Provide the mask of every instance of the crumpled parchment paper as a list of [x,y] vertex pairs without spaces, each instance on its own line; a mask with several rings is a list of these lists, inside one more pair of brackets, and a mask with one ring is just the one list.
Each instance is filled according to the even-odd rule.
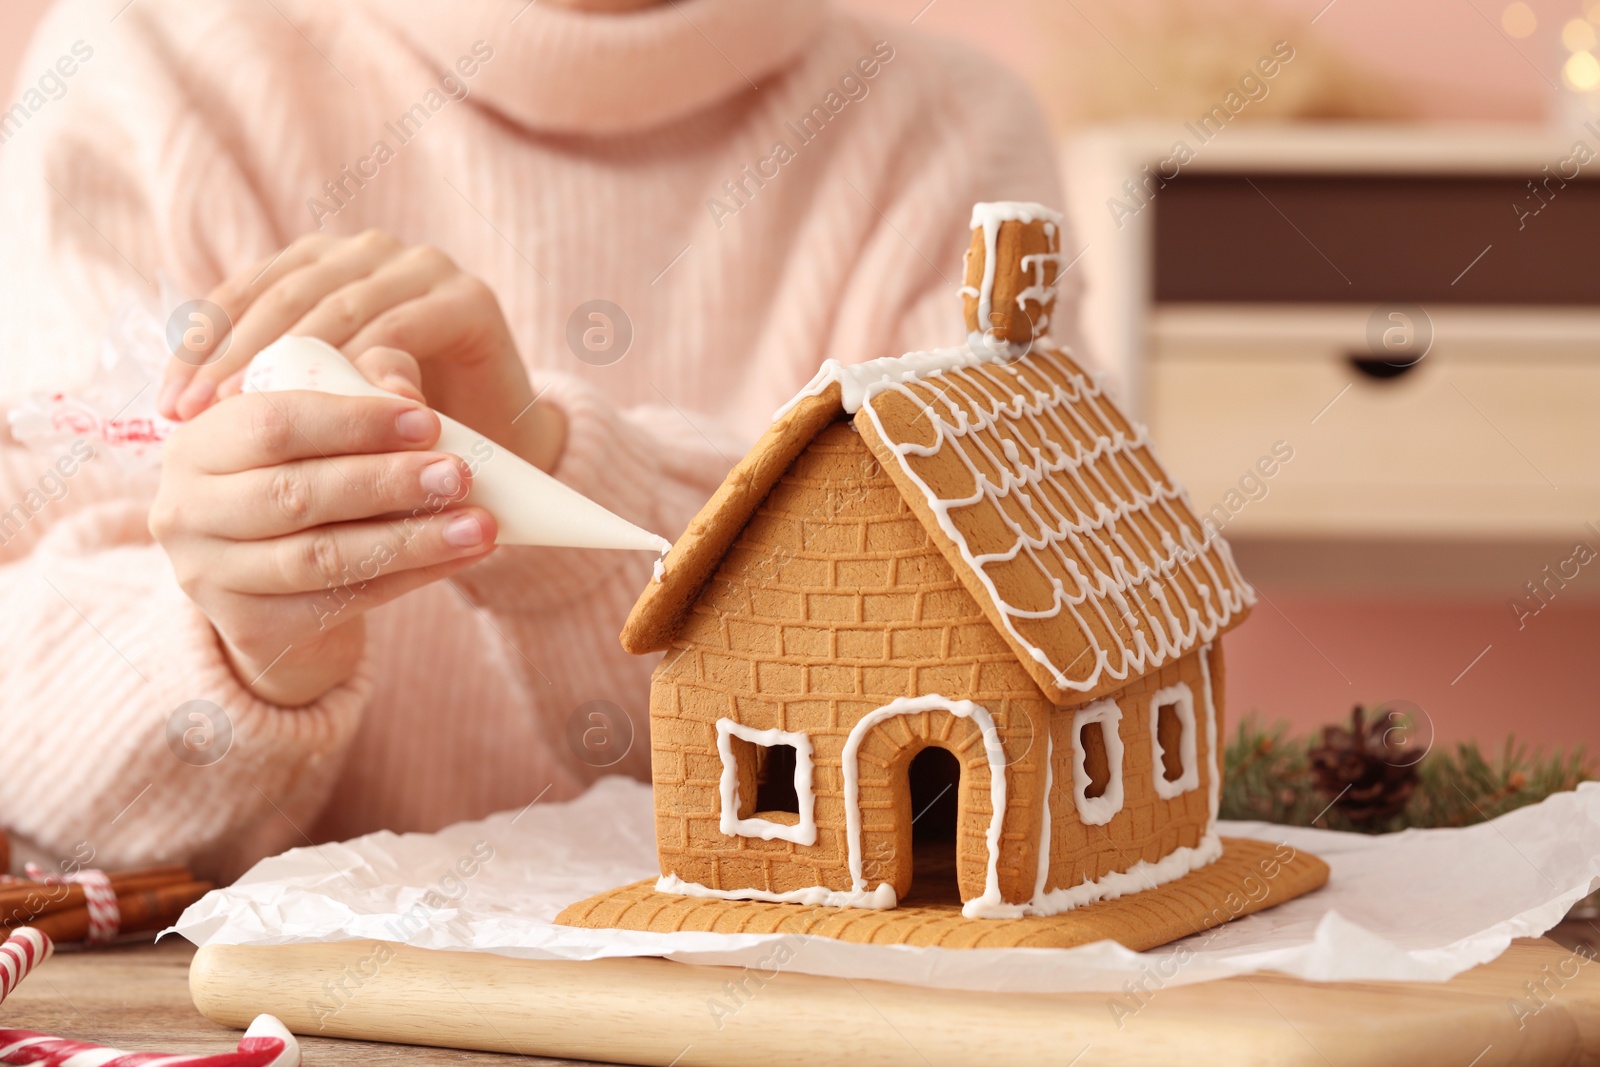
[[214,891],[186,911],[173,929],[197,944],[267,945],[370,938],[441,950],[478,951],[534,959],[658,956],[699,964],[769,966],[777,940],[789,942],[785,970],[969,990],[1047,992],[1121,991],[1129,980],[1172,985],[1268,970],[1316,981],[1371,980],[1442,981],[1499,955],[1515,937],[1540,936],[1600,881],[1600,782],[1470,827],[1371,836],[1257,823],[1221,823],[1222,834],[1281,841],[1324,858],[1333,869],[1328,886],[1312,894],[1153,951],[1137,954],[1109,941],[1072,949],[951,949],[863,945],[795,935],[658,934],[559,927],[551,921],[568,903],[657,873],[649,788],[631,780],[611,777],[570,803],[542,803],[428,834],[375,833],[343,843],[296,849],[260,863],[229,888]]

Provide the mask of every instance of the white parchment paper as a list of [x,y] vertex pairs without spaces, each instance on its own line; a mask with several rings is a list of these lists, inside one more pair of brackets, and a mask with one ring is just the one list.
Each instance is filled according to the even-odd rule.
[[1134,953],[1109,941],[1073,949],[960,950],[864,945],[792,935],[657,934],[565,928],[551,922],[565,905],[609,888],[657,875],[650,793],[643,784],[613,777],[569,804],[542,803],[430,834],[375,833],[347,842],[293,850],[260,863],[236,884],[208,895],[186,911],[173,929],[197,944],[267,945],[372,938],[432,949],[480,951],[525,958],[577,960],[621,956],[661,956],[692,963],[771,967],[777,941],[787,942],[785,970],[961,989],[1047,992],[1120,991],[1131,978],[1168,986],[1269,969],[1310,980],[1442,980],[1501,954],[1513,938],[1543,934],[1600,881],[1600,782],[1471,827],[1370,836],[1252,823],[1222,823],[1222,834],[1283,842],[1325,858],[1333,869],[1329,885],[1315,893],[1148,953]]

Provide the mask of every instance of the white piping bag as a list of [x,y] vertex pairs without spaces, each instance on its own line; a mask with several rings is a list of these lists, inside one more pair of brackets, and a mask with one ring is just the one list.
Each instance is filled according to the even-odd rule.
[[[480,434],[438,412],[442,428],[435,450],[459,455],[474,471],[466,502],[486,509],[498,521],[497,543],[667,552],[670,542],[623,519]],[[260,352],[251,362],[242,388],[247,392],[310,390],[349,396],[391,397],[395,395],[370,383],[337,349],[319,339],[287,335]]]

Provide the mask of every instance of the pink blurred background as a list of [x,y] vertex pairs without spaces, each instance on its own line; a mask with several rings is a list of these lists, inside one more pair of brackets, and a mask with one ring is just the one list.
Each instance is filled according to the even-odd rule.
[[[1314,595],[1268,587],[1269,599],[1230,641],[1229,704],[1234,716],[1254,709],[1307,731],[1346,716],[1352,703],[1409,700],[1427,711],[1441,741],[1471,738],[1496,746],[1513,729],[1520,739],[1547,746],[1600,739],[1596,718],[1600,680],[1600,607],[1591,591],[1554,604],[1520,633],[1507,600]],[[1502,0],[1332,0],[1272,0],[1266,6],[1295,21],[1301,41],[1331,50],[1395,90],[1411,114],[1423,120],[1543,123],[1551,108],[1559,53],[1548,44],[1551,31],[1582,11],[1576,0],[1530,1],[1542,32],[1517,41],[1501,31]],[[845,0],[849,5],[902,25],[913,20],[926,31],[957,37],[993,54],[1050,92],[1052,51],[1066,35],[1076,35],[1079,54],[1114,48],[1104,37],[1106,4],[1051,5],[1049,34],[1040,29],[1046,16],[1041,0]],[[0,10],[0,84],[12,85],[27,38],[50,0],[8,0]]]

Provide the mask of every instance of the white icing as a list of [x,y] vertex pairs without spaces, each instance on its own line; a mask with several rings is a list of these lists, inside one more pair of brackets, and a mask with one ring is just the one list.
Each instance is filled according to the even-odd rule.
[[1036,202],[1010,201],[975,202],[969,222],[969,229],[996,227],[1003,222],[1011,221],[1025,224],[1043,220],[1048,227],[1059,231],[1063,224],[1063,214]]
[[786,414],[804,398],[818,396],[834,383],[841,385],[842,409],[852,415],[874,396],[895,384],[920,380],[936,373],[989,363],[1005,363],[1016,359],[1023,351],[1003,344],[991,344],[979,334],[972,334],[968,345],[908,353],[898,357],[885,357],[847,366],[836,359],[826,360],[811,381],[774,414],[774,422]]
[[[639,528],[463,424],[437,412],[442,429],[434,450],[455,454],[472,466],[472,479],[465,501],[484,508],[496,518],[498,531],[495,543],[618,549],[646,549],[664,552],[672,546],[664,538]],[[250,363],[241,389],[246,392],[309,390],[348,396],[392,397],[396,396],[372,384],[334,347],[313,337],[285,336],[261,351]]]
[[[721,806],[719,829],[724,835],[752,837],[764,840],[780,839],[807,846],[816,844],[817,830],[814,816],[815,796],[813,785],[813,746],[807,734],[774,729],[758,730],[722,717],[716,723],[718,749],[722,763],[720,782]],[[738,784],[738,764],[731,745],[734,736],[763,747],[787,744],[797,750],[794,785],[798,801],[798,823],[790,825],[753,817],[739,818],[740,799]]]
[[[1106,825],[1124,807],[1123,767],[1124,747],[1120,734],[1121,709],[1116,701],[1107,699],[1094,702],[1074,714],[1072,729],[1074,765],[1074,799],[1081,821],[1088,825]],[[1083,727],[1096,723],[1102,732],[1110,777],[1102,793],[1094,798],[1086,795],[1091,782],[1086,766],[1086,753],[1081,740]]]
[[[1196,729],[1193,693],[1187,684],[1181,682],[1156,691],[1149,704],[1149,723],[1153,757],[1152,777],[1157,795],[1163,799],[1170,800],[1199,787],[1199,769],[1196,751]],[[1158,731],[1159,711],[1163,705],[1173,705],[1182,726],[1179,751],[1182,773],[1178,779],[1169,781],[1165,776],[1164,765],[1165,752],[1161,744]]]
[[1209,653],[1212,646],[1209,641],[1199,649],[1205,707],[1208,752],[1211,759],[1209,790],[1210,797],[1208,829],[1214,827],[1220,811],[1220,793],[1223,773],[1222,756],[1219,748],[1217,732],[1217,719],[1209,663]]
[[[1255,596],[1237,571],[1225,542],[1217,537],[1201,542],[1179,513],[1192,511],[1181,488],[1168,484],[1159,466],[1139,458],[1140,450],[1149,452],[1148,430],[1136,424],[1133,437],[1102,435],[1101,428],[1116,422],[1098,408],[1102,389],[1057,360],[1048,341],[1035,342],[1027,360],[1009,362],[1000,370],[1017,380],[982,386],[980,376],[997,372],[988,365],[1003,361],[975,358],[937,368],[939,392],[931,397],[914,386],[933,387],[917,374],[873,376],[862,403],[881,440],[892,442],[870,400],[879,394],[896,390],[926,410],[935,435],[931,444],[889,444],[904,472],[923,493],[942,532],[956,548],[997,609],[1004,628],[1063,691],[1090,691],[1109,679],[1130,680],[1186,653],[1195,643],[1211,641]],[[1084,677],[1071,678],[1017,628],[1016,621],[1072,614],[1081,633],[1114,635],[1115,647],[1091,646],[1095,659]],[[995,509],[1016,539],[1006,552],[975,556],[951,514],[990,497],[997,501],[1015,493],[1015,502],[1030,521],[1025,531],[1008,505]],[[985,568],[1027,554],[1053,585],[1053,602],[1042,610],[1023,609],[1008,603]],[[976,487],[969,496],[941,499],[909,462],[912,457],[932,457],[948,447],[968,470]],[[1048,452],[1025,444],[1029,463],[1020,469],[997,454],[995,426],[1002,418],[1033,424],[1034,438],[1052,441]],[[1029,490],[1039,482],[1073,483],[1078,499],[1095,501],[1095,514],[1065,514],[1044,493]],[[1107,491],[1106,473],[1095,465],[1117,455],[1149,486]],[[1164,512],[1159,545],[1148,537],[1148,524],[1129,521],[1137,513]],[[1077,585],[1069,590],[1037,557],[1051,554]],[[1171,579],[1180,568],[1188,570],[1200,601],[1192,604],[1182,584]],[[1048,362],[1073,391],[1034,371],[1028,364]],[[1086,572],[1079,560],[1110,559],[1112,565]],[[1114,510],[1102,502],[1106,495],[1121,497]],[[1130,646],[1118,630],[1132,628],[1135,636]],[[1134,607],[1155,606],[1140,619]],[[994,396],[1001,383],[1010,401]],[[1092,423],[1080,405],[1099,416]],[[996,485],[985,470],[999,470]],[[969,450],[985,459],[982,469]]]
[[984,894],[963,904],[963,916],[970,918],[986,917],[987,910],[1004,904],[998,884],[999,853],[1006,803],[1006,759],[999,735],[988,710],[968,700],[951,700],[935,693],[916,697],[898,698],[866,715],[851,728],[842,752],[842,761],[850,870],[854,891],[866,892],[863,868],[859,803],[858,750],[867,733],[873,726],[895,716],[935,710],[945,710],[958,717],[971,719],[981,730],[990,771],[990,794],[992,813],[986,837],[988,856]]
[[662,581],[665,573],[665,552],[656,560],[653,566],[653,580],[658,583]]
[[1053,740],[1053,730],[1046,729],[1046,755],[1044,777],[1044,793],[1038,863],[1034,893],[1035,902],[1043,897],[1046,891],[1052,853],[1051,818],[1051,797],[1054,787]]
[[1123,871],[1110,872],[1098,880],[1087,881],[1071,887],[1054,889],[1036,897],[1026,905],[1013,906],[1009,915],[995,917],[1051,916],[1093,903],[1143,891],[1180,878],[1215,861],[1222,855],[1222,843],[1214,831],[1209,829],[1195,847],[1180,846],[1154,863],[1142,860]]
[[772,903],[787,903],[820,906],[858,908],[868,910],[888,910],[896,907],[899,901],[891,885],[882,882],[874,891],[834,891],[821,886],[809,887],[778,893],[756,889],[720,890],[684,880],[673,873],[659,877],[655,887],[656,891],[670,894],[736,900],[748,900]]
[[1053,263],[1057,266],[1057,278],[1059,278],[1065,257],[1059,252],[1024,255],[1019,262],[1024,273],[1033,267],[1033,283],[1023,288],[1015,298],[1019,310],[1025,311],[1027,303],[1031,300],[1040,307],[1039,319],[1033,323],[1033,333],[1038,336],[1048,333],[1051,320],[1050,315],[1057,292],[1054,279],[1047,284],[1044,277],[1044,264]]

